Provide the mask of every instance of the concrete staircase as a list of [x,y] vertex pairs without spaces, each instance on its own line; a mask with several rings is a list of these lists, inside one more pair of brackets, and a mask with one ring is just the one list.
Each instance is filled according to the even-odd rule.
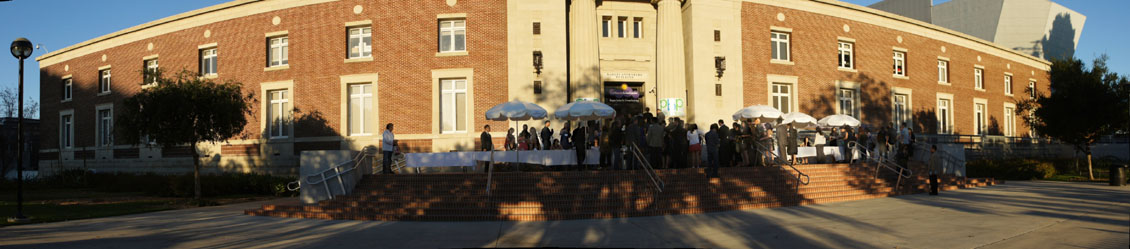
[[[486,195],[487,175],[482,173],[367,175],[351,194],[311,205],[264,205],[261,209],[245,210],[248,215],[303,218],[369,220],[453,221],[592,219],[701,213],[731,210],[791,206],[878,198],[902,194],[922,193],[928,189],[924,173],[903,182],[896,192],[892,173],[874,177],[874,165],[818,164],[796,166],[811,177],[810,183],[797,188],[792,173],[777,167],[759,167],[721,168],[721,178],[709,179],[702,169],[666,169],[656,171],[667,184],[660,194],[643,171],[495,172],[492,194]],[[985,186],[999,183],[991,179],[968,179],[942,177],[943,190]]]

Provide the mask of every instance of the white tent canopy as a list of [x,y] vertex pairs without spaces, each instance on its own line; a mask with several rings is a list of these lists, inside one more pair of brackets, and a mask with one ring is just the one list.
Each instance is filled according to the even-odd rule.
[[548,113],[544,108],[532,103],[515,100],[496,105],[485,112],[485,117],[487,120],[498,121],[522,121],[534,119],[543,119],[547,117]]
[[827,127],[838,127],[846,125],[852,127],[856,127],[860,126],[861,122],[855,118],[851,116],[840,114],[833,115],[827,116],[819,120],[818,123],[820,126]]
[[603,103],[592,101],[577,101],[559,107],[554,113],[554,118],[565,120],[593,120],[614,118],[617,112],[610,106]]
[[775,108],[771,106],[761,105],[754,105],[752,106],[746,107],[733,114],[732,116],[734,120],[751,119],[760,119],[764,122],[771,122],[775,121],[783,115],[783,113]]
[[798,112],[792,112],[782,115],[781,117],[783,120],[782,125],[788,124],[792,124],[796,128],[808,128],[817,126],[818,122],[816,119],[807,114]]

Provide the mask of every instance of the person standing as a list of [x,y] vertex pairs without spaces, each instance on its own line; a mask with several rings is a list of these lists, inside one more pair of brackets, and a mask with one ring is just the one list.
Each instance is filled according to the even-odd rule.
[[930,150],[931,154],[928,161],[929,175],[930,195],[938,195],[938,172],[942,172],[939,169],[941,165],[941,160],[938,154],[936,145],[932,145]]
[[662,148],[665,134],[664,129],[659,123],[657,118],[653,118],[650,125],[648,127],[646,133],[646,137],[649,155],[649,162],[653,168],[659,168],[656,166],[662,165]]
[[691,124],[688,129],[686,133],[686,138],[688,142],[689,163],[692,168],[698,168],[700,167],[702,148],[702,140],[698,132],[697,124]]
[[543,150],[549,150],[552,146],[552,140],[553,130],[549,127],[551,126],[550,121],[544,121],[544,125],[540,132],[540,136]]
[[514,135],[514,130],[513,128],[509,128],[507,132],[506,139],[504,143],[504,149],[508,151],[513,151],[517,149],[517,145],[516,138]]
[[391,163],[393,160],[393,156],[396,146],[396,142],[393,131],[394,126],[392,123],[388,123],[382,135],[382,167],[383,165],[382,174],[392,174]]
[[623,143],[624,132],[624,128],[619,120],[612,122],[611,129],[607,132],[609,138],[607,144],[602,144],[601,147],[609,147],[611,155],[611,167],[614,169],[623,170],[624,168],[621,148]]
[[[790,161],[786,150],[788,145],[788,128],[782,124],[781,126],[775,127],[774,140],[776,146],[775,150],[776,154],[780,159],[779,161],[774,161],[777,162],[786,163]],[[780,125],[783,120],[779,118],[776,124]]]
[[568,150],[572,149],[573,145],[573,141],[571,139],[571,134],[570,129],[571,124],[570,122],[566,122],[561,130],[560,137],[560,141],[562,149],[567,150]]
[[876,139],[876,144],[878,148],[878,154],[877,152],[879,158],[886,158],[888,151],[888,136],[890,135],[888,130],[889,126],[887,127],[878,127],[879,131],[877,132]]
[[608,123],[605,123],[598,128],[601,132],[597,133],[599,146],[597,147],[599,152],[599,165],[601,169],[606,169],[612,167],[611,147],[605,145],[609,144],[610,137],[610,133],[608,132],[612,129],[612,125]]
[[[718,155],[717,162],[720,167],[730,167],[733,155],[733,147],[731,133],[729,128],[725,124],[724,120],[718,120],[717,127],[718,125],[717,131],[720,141],[718,149]],[[708,150],[708,157],[710,156]]]
[[842,126],[843,133],[843,137],[842,141],[840,145],[841,154],[843,158],[843,161],[850,161],[852,157],[850,153],[850,149],[849,147],[851,142],[855,141],[854,129],[846,124]]
[[795,165],[797,161],[796,157],[798,153],[798,132],[791,123],[787,125],[788,130],[787,145],[787,153],[791,159],[793,165]]
[[[491,130],[490,125],[484,125],[483,130],[480,136],[481,151],[489,152],[494,150],[494,146],[490,132]],[[489,170],[490,166],[491,166],[489,161],[485,163],[484,172],[485,173]]]
[[900,147],[899,160],[902,165],[907,165],[907,161],[909,160],[910,150],[911,150],[910,145],[911,138],[910,135],[910,130],[906,123],[903,123],[899,133],[899,141]]
[[573,132],[573,140],[577,141],[574,145],[575,152],[577,163],[576,167],[578,171],[585,169],[585,158],[587,150],[587,145],[585,141],[589,141],[587,139],[585,127],[579,125]]
[[827,139],[823,132],[822,128],[817,127],[815,131],[813,144],[815,148],[816,152],[816,163],[823,163],[825,159],[824,147],[827,143]]
[[674,168],[686,168],[688,164],[687,160],[689,147],[687,134],[688,132],[682,120],[676,117],[673,122],[674,124],[670,134],[674,147],[671,152],[673,160],[672,164]]
[[713,178],[717,178],[719,175],[718,171],[719,165],[719,152],[721,140],[719,134],[719,129],[717,124],[712,124],[704,139],[706,144],[707,149],[707,157],[709,170],[707,176]]
[[887,158],[890,159],[896,158],[898,156],[898,149],[899,141],[898,137],[899,131],[892,125],[888,125],[887,129],[889,129],[886,143],[888,144]]
[[[639,147],[638,141],[640,140],[640,135],[643,132],[638,132],[640,126],[638,122],[638,118],[629,118],[628,120],[629,124],[627,126],[625,130],[622,134],[622,138],[621,145],[630,149],[631,151],[631,147],[634,143],[637,147]],[[627,169],[636,169],[638,165],[638,160],[633,156],[628,158]],[[633,153],[634,156],[634,152],[629,151],[629,153]]]

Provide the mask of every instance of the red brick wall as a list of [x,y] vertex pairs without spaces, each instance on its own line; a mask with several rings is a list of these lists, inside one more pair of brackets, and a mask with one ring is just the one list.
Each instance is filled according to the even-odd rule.
[[[891,86],[912,89],[912,105],[916,130],[933,133],[936,125],[934,117],[923,119],[919,116],[932,116],[937,105],[936,92],[953,93],[954,133],[973,134],[973,98],[987,99],[988,127],[992,127],[994,119],[1000,127],[1004,102],[1016,102],[1004,93],[1004,72],[1013,72],[1013,94],[1018,98],[1029,96],[1025,92],[1029,78],[1037,79],[1039,91],[1047,91],[1048,83],[1046,71],[946,42],[861,22],[791,9],[746,2],[742,6],[742,40],[745,105],[768,104],[766,74],[799,76],[797,90],[799,110],[818,118],[835,113],[836,100],[835,89],[837,80],[852,81],[860,84],[861,122],[874,125],[887,124],[891,119]],[[770,26],[791,28],[791,58],[795,65],[770,64]],[[837,71],[838,40],[840,36],[854,39],[855,67],[858,73]],[[892,76],[892,47],[907,48],[908,79],[897,79]],[[937,56],[949,57],[950,86],[937,84]],[[974,90],[973,75],[974,64],[984,65],[985,92]],[[1021,136],[1028,134],[1028,128],[1018,116],[1016,123],[1016,135]],[[776,20],[778,12],[787,16],[784,22]],[[851,32],[843,32],[843,24],[849,25]],[[902,44],[897,41],[898,35],[903,37]],[[977,56],[981,56],[983,61],[977,62]],[[947,51],[940,51],[943,45]]]
[[[111,103],[120,111],[121,100],[140,91],[143,57],[158,53],[160,68],[169,73],[186,69],[197,72],[199,44],[218,43],[218,81],[242,81],[245,92],[253,93],[261,100],[259,83],[293,80],[291,102],[298,112],[293,116],[298,119],[317,113],[324,124],[296,125],[294,135],[299,138],[340,134],[340,75],[371,73],[379,73],[378,97],[381,123],[397,123],[397,132],[403,134],[431,133],[431,124],[432,86],[431,69],[474,68],[475,113],[483,113],[494,104],[507,101],[506,54],[506,1],[461,1],[451,8],[443,1],[412,1],[384,0],[379,1],[344,1],[312,5],[247,16],[186,29],[118,46],[41,68],[41,97],[43,116],[43,149],[58,148],[58,111],[68,109],[75,109],[75,147],[94,146],[94,104]],[[468,56],[437,57],[437,14],[466,13]],[[344,22],[373,20],[373,62],[345,63],[347,38]],[[266,48],[265,33],[288,30],[289,46],[289,69],[265,72]],[[98,81],[98,66],[113,65],[112,95],[96,96]],[[61,76],[72,73],[74,82],[73,102],[60,103]],[[245,129],[248,138],[260,137],[259,102]],[[354,5],[363,5],[364,12],[359,15],[353,13]],[[480,115],[473,115],[479,125],[488,122]],[[282,23],[273,26],[272,19],[279,16]],[[210,39],[203,36],[205,30],[211,30]],[[150,42],[154,47],[151,52],[146,49]],[[100,61],[104,53],[108,60]]]

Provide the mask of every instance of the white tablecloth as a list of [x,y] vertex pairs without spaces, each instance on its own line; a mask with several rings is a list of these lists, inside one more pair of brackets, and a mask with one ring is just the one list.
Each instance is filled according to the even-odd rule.
[[[797,158],[810,157],[817,157],[817,152],[816,147],[798,147],[797,154]],[[825,156],[830,155],[834,156],[837,161],[842,161],[844,157],[838,147],[834,146],[825,146],[823,148]]]
[[[430,153],[404,153],[407,163],[407,167],[439,167],[462,166],[475,166],[476,161],[490,161],[491,152],[479,152],[452,152]],[[576,165],[576,161],[575,150],[542,150],[538,151],[495,151],[493,161],[496,162],[517,162],[550,166],[571,165]],[[599,150],[595,148],[587,151],[585,160],[585,164],[594,165],[599,163]]]

